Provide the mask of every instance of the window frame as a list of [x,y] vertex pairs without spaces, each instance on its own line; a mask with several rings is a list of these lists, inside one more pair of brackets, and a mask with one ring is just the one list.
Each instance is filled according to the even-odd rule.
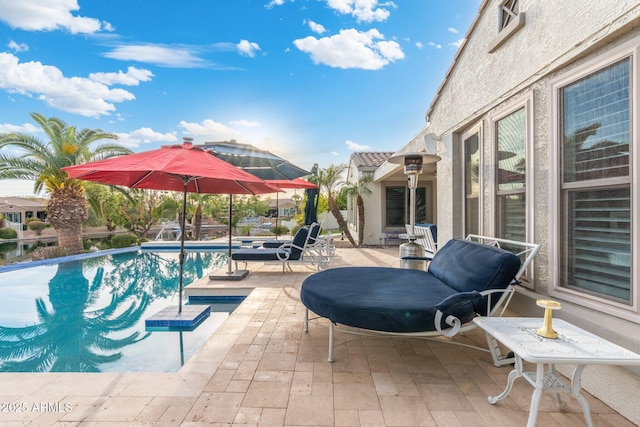
[[[402,231],[406,230],[406,224],[409,224],[409,208],[408,208],[410,201],[409,189],[406,181],[398,182],[391,181],[383,184],[382,199],[382,228],[383,232],[387,232]],[[405,205],[404,218],[405,222],[400,226],[387,225],[387,218],[388,214],[387,207],[387,190],[390,188],[404,188],[404,207]],[[434,212],[433,203],[433,181],[428,181],[422,182],[418,182],[417,192],[423,189],[425,194],[425,214],[428,222],[429,216],[433,217]]]
[[484,165],[484,151],[483,128],[483,123],[482,121],[475,124],[461,134],[460,138],[462,155],[461,154],[462,190],[462,206],[461,227],[464,236],[471,234],[467,227],[467,204],[466,181],[466,148],[465,141],[476,133],[478,137],[478,153],[479,151],[478,170],[478,234],[483,235],[484,225],[484,212],[483,208],[484,204],[484,175],[483,171]]
[[[549,246],[549,294],[591,309],[635,322],[640,324],[640,262],[636,258],[640,251],[640,197],[633,197],[640,189],[640,157],[635,152],[640,148],[639,133],[640,119],[638,118],[640,93],[640,37],[637,37],[569,71],[560,74],[549,82],[549,97],[550,101],[549,116]],[[606,182],[611,185],[617,185],[629,182],[631,214],[631,254],[637,256],[631,258],[631,297],[629,303],[621,303],[613,300],[561,286],[561,238],[567,210],[561,206],[563,190],[568,189],[581,188],[585,190],[591,190],[599,188],[597,180],[593,180],[588,186],[571,183],[564,184],[563,189],[562,149],[560,145],[562,131],[560,93],[562,89],[575,82],[603,70],[628,57],[630,64],[630,114],[629,163],[630,173],[629,178],[611,178]]]
[[[517,20],[520,13],[520,0],[503,0],[500,4],[499,11],[500,9],[499,22],[499,31],[501,31],[508,27],[511,23]],[[512,3],[512,6],[515,6],[516,11],[511,7],[507,7],[507,3]],[[509,18],[505,19],[505,11],[508,17]]]
[[[491,210],[489,214],[490,235],[497,236],[498,227],[497,222],[499,220],[497,212],[499,195],[516,194],[524,193],[525,201],[525,241],[530,242],[535,242],[534,223],[535,214],[534,191],[535,187],[534,180],[535,176],[534,145],[534,92],[530,91],[515,99],[507,105],[492,112],[489,116],[489,128],[490,162],[489,183],[490,189],[489,193]],[[524,191],[498,193],[497,175],[498,161],[497,154],[498,150],[497,131],[498,122],[521,109],[524,109],[525,131],[525,186]],[[534,288],[534,270],[533,263],[523,276],[521,285],[530,289]]]

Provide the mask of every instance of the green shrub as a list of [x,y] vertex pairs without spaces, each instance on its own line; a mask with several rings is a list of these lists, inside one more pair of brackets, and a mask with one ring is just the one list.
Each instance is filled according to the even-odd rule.
[[42,235],[42,230],[46,229],[46,225],[44,222],[37,220],[33,220],[28,223],[29,230],[30,229],[36,232],[36,235]]
[[277,225],[279,226],[272,226],[270,229],[270,231],[274,234],[279,236],[288,234],[290,232],[289,231],[288,227],[281,225]]
[[0,231],[0,238],[5,239],[13,239],[17,238],[17,231],[11,228],[1,228]]
[[138,237],[133,233],[125,233],[116,235],[111,238],[111,246],[114,248],[123,248],[133,246],[138,244]]

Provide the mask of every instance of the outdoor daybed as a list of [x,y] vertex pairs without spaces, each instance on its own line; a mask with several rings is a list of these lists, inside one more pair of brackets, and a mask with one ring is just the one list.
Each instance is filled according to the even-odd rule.
[[[321,318],[329,318],[329,362],[332,358],[334,323],[375,332],[424,336],[452,336],[460,331],[469,329],[475,325],[470,321],[477,315],[494,315],[502,307],[498,315],[502,314],[513,294],[514,285],[537,251],[540,245],[529,244],[498,239],[489,239],[479,236],[469,236],[467,240],[453,239],[437,251],[427,271],[384,267],[346,267],[331,269],[313,274],[303,281],[300,294],[301,300],[307,309],[305,315],[305,331],[308,331],[309,310]],[[522,263],[518,255],[499,247],[500,243],[526,248],[519,254],[525,259]],[[484,243],[470,240],[474,238],[479,239]]]

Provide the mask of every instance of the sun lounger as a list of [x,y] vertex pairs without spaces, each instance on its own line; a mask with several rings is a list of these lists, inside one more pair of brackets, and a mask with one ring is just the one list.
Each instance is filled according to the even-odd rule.
[[[309,240],[311,233],[307,227],[302,227],[298,231],[291,242],[286,242],[275,248],[270,248],[242,249],[232,252],[232,260],[236,262],[236,270],[238,262],[242,262],[246,265],[250,262],[273,263],[282,263],[284,272],[288,267],[291,271],[290,263],[310,263],[315,265],[319,269],[324,268],[328,263],[328,259],[319,251],[315,248],[310,247]],[[315,224],[315,228],[319,228],[319,225]]]
[[[326,270],[312,275],[303,281],[301,289],[301,300],[307,309],[305,316],[305,331],[308,331],[309,311],[329,320],[329,360],[332,361],[333,332],[335,323],[372,332],[428,337],[444,336],[450,337],[476,326],[471,320],[476,316],[502,316],[514,292],[514,286],[537,252],[539,245],[496,239],[487,240],[480,236],[468,236],[469,240],[453,239],[437,251],[427,271],[381,267],[345,267]],[[518,255],[500,248],[500,243],[525,249]],[[481,238],[483,243],[471,241]]]

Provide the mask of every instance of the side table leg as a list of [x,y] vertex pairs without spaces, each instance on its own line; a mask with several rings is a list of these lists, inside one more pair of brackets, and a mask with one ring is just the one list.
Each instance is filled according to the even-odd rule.
[[496,396],[489,396],[487,401],[491,404],[495,404],[500,400],[508,396],[513,386],[514,380],[522,376],[522,359],[517,355],[515,355],[515,368],[509,373],[508,378],[507,384],[505,390],[500,394]]
[[576,368],[572,376],[571,383],[571,393],[578,401],[582,407],[585,418],[586,423],[588,427],[593,427],[593,423],[590,412],[590,409],[587,401],[581,393],[581,376],[584,369],[587,365],[580,365],[576,367]]
[[532,395],[530,406],[529,416],[527,424],[527,427],[535,427],[536,422],[538,413],[541,396],[544,388],[544,375],[545,373],[544,364],[538,362],[537,366],[536,375],[535,389]]

